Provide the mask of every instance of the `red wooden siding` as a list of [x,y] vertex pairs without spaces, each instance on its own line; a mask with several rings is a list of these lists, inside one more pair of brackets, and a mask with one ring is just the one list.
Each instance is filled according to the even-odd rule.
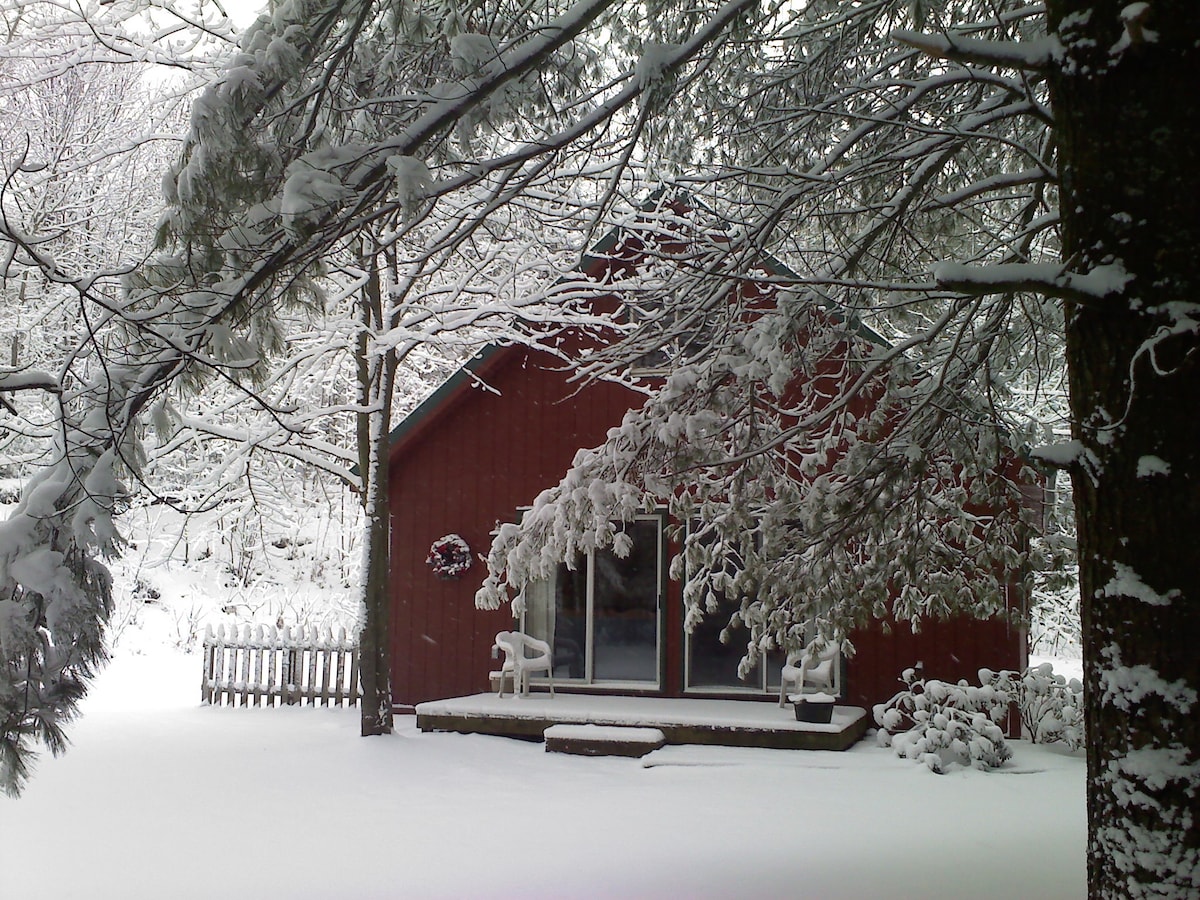
[[510,611],[482,612],[474,607],[474,595],[484,575],[479,561],[462,578],[439,581],[424,562],[430,544],[447,533],[459,533],[477,554],[487,553],[496,521],[512,521],[518,507],[529,505],[540,491],[559,482],[579,448],[599,445],[628,409],[641,404],[641,394],[604,382],[583,387],[568,382],[560,361],[543,352],[510,346],[496,352],[478,373],[495,391],[464,385],[395,442],[389,475],[392,510],[392,635],[394,704],[402,709],[420,702],[487,690],[494,633],[510,626]]
[[[474,608],[474,595],[484,575],[479,563],[456,581],[438,581],[424,561],[431,543],[449,532],[463,536],[476,554],[487,553],[496,521],[512,520],[518,510],[561,479],[579,448],[598,446],[629,408],[642,404],[642,394],[607,383],[580,386],[569,382],[562,362],[542,351],[513,347],[496,350],[476,367],[476,374],[495,390],[472,387],[469,379],[445,390],[401,426],[391,448],[390,493],[392,508],[392,610],[393,696],[396,707],[403,710],[423,701],[487,691],[489,671],[496,666],[489,653],[496,632],[511,626],[509,609],[483,613]],[[903,624],[886,633],[879,623],[850,636],[858,652],[848,663],[846,687],[848,701],[868,708],[891,697],[899,688],[899,673],[920,661],[928,678],[976,680],[978,668],[1019,668],[1024,664],[1025,638],[1018,628],[1001,621],[957,620],[927,623],[916,636]],[[683,615],[680,585],[670,581],[665,599],[663,692],[674,697],[683,694]],[[636,266],[640,243],[633,237],[610,248],[588,265],[593,277]],[[827,395],[835,396],[847,375],[836,351],[807,374],[825,384]],[[876,396],[868,389],[850,404],[860,414]],[[598,311],[612,312],[615,300],[596,300]],[[758,292],[760,287],[747,283],[742,290]]]
[[[495,632],[510,626],[510,611],[482,612],[474,607],[474,594],[484,574],[480,562],[459,580],[439,581],[424,562],[430,543],[451,531],[464,537],[476,553],[486,553],[496,521],[512,519],[517,509],[562,478],[578,448],[598,445],[629,408],[641,402],[641,396],[617,385],[597,384],[582,388],[570,383],[553,356],[521,347],[499,350],[478,372],[498,393],[465,385],[448,396],[395,443],[391,467],[393,576],[392,597],[393,694],[396,706],[403,710],[423,701],[487,691],[487,674],[495,665],[489,653]],[[891,697],[899,688],[899,674],[920,661],[928,678],[976,681],[978,668],[1019,668],[1024,664],[1025,636],[1006,622],[959,619],[927,622],[916,636],[905,623],[886,633],[879,623],[850,636],[858,653],[847,662],[847,701],[868,708]],[[664,694],[683,694],[682,602],[678,583],[669,582],[666,600]]]
[[963,678],[973,684],[978,684],[978,672],[981,668],[1018,670],[1026,666],[1026,645],[1024,633],[1017,625],[997,619],[981,620],[964,617],[956,617],[948,620],[923,622],[919,633],[914,634],[907,623],[893,624],[890,632],[885,632],[882,622],[851,634],[856,653],[847,663],[846,694],[847,702],[870,710],[873,705],[887,700],[903,687],[899,679],[904,670],[921,663],[926,677],[954,683]]

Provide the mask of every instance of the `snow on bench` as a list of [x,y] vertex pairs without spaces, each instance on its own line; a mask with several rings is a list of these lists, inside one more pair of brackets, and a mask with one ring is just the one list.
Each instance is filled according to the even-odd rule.
[[581,755],[641,757],[663,746],[665,739],[664,733],[659,728],[624,726],[604,726],[588,724],[557,724],[547,728],[544,732],[546,751]]

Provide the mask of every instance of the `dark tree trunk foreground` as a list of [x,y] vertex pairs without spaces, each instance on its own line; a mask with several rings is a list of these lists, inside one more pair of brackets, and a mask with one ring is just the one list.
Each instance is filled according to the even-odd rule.
[[1059,145],[1064,260],[1077,273],[1119,262],[1131,278],[1124,291],[1102,300],[1077,300],[1067,308],[1067,355],[1075,436],[1083,449],[1074,469],[1085,657],[1086,717],[1088,735],[1089,897],[1200,897],[1200,560],[1200,95],[1200,4],[1194,0],[1162,0],[1130,6],[1126,0],[1050,0],[1050,25],[1067,51],[1052,77],[1055,130]]

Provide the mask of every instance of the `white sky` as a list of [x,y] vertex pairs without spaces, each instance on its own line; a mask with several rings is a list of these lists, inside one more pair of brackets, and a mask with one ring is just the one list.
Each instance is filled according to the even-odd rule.
[[225,9],[227,14],[239,28],[244,28],[253,22],[262,10],[266,8],[268,0],[220,0],[221,6]]

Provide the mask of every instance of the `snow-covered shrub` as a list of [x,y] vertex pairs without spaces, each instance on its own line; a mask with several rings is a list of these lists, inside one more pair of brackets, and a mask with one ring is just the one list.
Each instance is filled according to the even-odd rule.
[[935,680],[926,680],[917,669],[909,668],[900,676],[906,687],[885,704],[877,704],[873,710],[881,745],[892,747],[899,756],[922,762],[935,772],[943,772],[947,763],[956,762],[982,769],[1001,766],[1012,754],[999,724],[1016,702],[1024,731],[1034,743],[1064,742],[1072,751],[1081,747],[1084,737],[1082,690],[1081,682],[1054,673],[1051,663],[1043,663],[1020,672],[980,670],[978,687],[961,680],[955,685]]
[[155,586],[145,579],[139,576],[135,578],[134,583],[130,591],[131,596],[140,600],[145,603],[151,603],[160,600],[162,596],[161,592]]
[[1031,741],[1035,743],[1063,742],[1073,751],[1082,746],[1084,736],[1082,684],[1076,679],[1067,680],[1064,676],[1054,673],[1051,663],[1043,663],[1021,672],[1018,700],[1022,724]]
[[948,765],[956,763],[983,769],[998,767],[1013,756],[999,723],[1006,716],[1015,693],[1011,673],[994,673],[986,669],[980,670],[980,686],[969,685],[965,680],[954,684],[925,678],[915,669],[910,668],[901,673],[905,688],[886,703],[876,705],[873,710],[881,745],[892,747],[899,756],[923,763],[935,773],[943,773]]
[[200,626],[206,613],[205,607],[200,603],[194,600],[186,610],[182,607],[177,608],[173,613],[173,640],[176,647],[190,652],[196,644],[200,635]]
[[23,483],[20,479],[12,478],[0,478],[0,505],[6,506],[16,504],[20,499],[21,487]]

